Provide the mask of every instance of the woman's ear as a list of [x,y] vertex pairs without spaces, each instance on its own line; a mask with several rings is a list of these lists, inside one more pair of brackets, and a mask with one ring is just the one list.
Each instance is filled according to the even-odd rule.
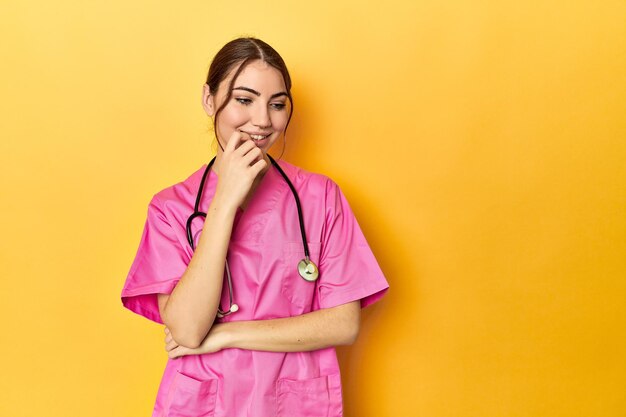
[[213,117],[215,113],[215,109],[214,96],[210,92],[210,87],[206,83],[203,85],[202,100],[202,105],[204,109],[208,116]]

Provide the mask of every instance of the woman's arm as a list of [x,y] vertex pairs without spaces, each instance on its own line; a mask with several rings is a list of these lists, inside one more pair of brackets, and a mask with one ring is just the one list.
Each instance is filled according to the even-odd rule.
[[195,251],[187,268],[171,294],[158,294],[158,301],[161,317],[164,323],[171,331],[173,338],[181,344],[192,347],[198,347],[213,324],[216,314],[222,289],[224,265],[236,209],[221,204],[219,200],[214,198],[208,210],[203,229],[210,232],[202,233]]
[[315,350],[333,346],[352,344],[358,336],[360,321],[360,301],[355,301],[340,306],[319,310],[294,317],[253,321],[244,321],[215,324],[207,336],[198,348],[191,348],[178,344],[172,339],[169,330],[166,326],[166,349],[170,358],[175,358],[181,356],[214,352],[226,348],[238,348],[242,349],[281,352],[294,352]]
[[263,160],[261,151],[250,141],[246,141],[237,147],[243,139],[241,132],[235,132],[231,137],[220,159],[217,188],[208,210],[199,242],[187,268],[171,294],[158,294],[159,308],[162,320],[171,331],[173,339],[186,346],[198,347],[202,342],[211,328],[215,319],[221,294],[225,262],[236,210],[246,197],[259,173],[267,166],[267,162]]

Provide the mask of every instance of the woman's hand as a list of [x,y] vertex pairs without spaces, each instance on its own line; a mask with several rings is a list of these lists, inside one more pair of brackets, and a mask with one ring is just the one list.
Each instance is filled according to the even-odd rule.
[[192,355],[196,355],[216,352],[226,347],[226,341],[227,343],[225,328],[226,324],[214,324],[209,333],[205,338],[201,345],[197,348],[190,348],[177,344],[172,337],[169,329],[165,326],[165,349],[168,353],[169,358],[174,359],[181,356]]
[[238,207],[242,205],[251,189],[256,178],[268,165],[263,152],[256,146],[252,140],[247,140],[242,132],[236,130],[231,136],[221,156],[219,166],[219,177],[216,192],[216,197],[230,206],[234,208]]

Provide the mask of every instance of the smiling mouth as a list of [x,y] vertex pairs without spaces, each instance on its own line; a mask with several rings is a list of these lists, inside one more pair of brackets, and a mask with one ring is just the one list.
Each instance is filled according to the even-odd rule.
[[252,140],[257,141],[263,140],[264,139],[270,136],[271,134],[264,135],[252,134],[248,133],[248,134]]

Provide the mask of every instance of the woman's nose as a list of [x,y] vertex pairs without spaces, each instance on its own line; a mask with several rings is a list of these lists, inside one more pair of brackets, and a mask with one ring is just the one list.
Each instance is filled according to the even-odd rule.
[[271,121],[269,113],[267,106],[263,105],[259,105],[253,110],[251,122],[256,126],[265,128],[271,126]]

